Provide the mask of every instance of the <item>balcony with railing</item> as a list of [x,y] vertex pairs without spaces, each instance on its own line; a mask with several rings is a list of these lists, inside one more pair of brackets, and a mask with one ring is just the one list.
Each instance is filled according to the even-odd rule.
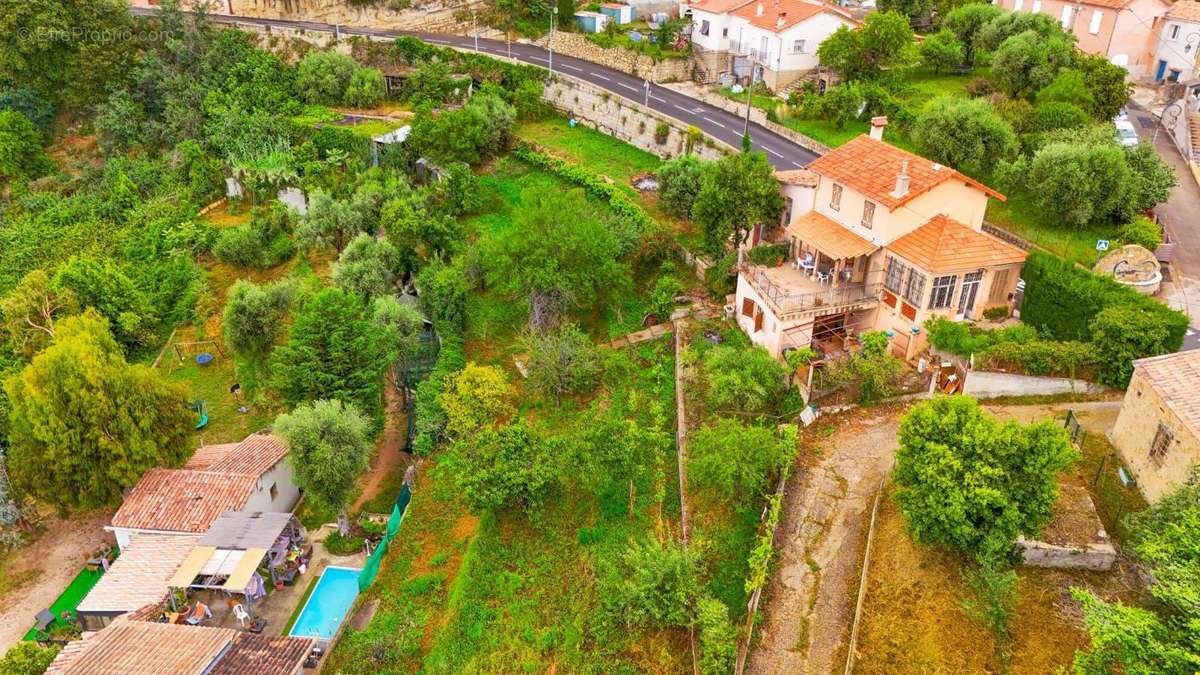
[[782,320],[796,314],[816,310],[840,308],[869,301],[877,301],[882,284],[877,282],[851,282],[844,280],[819,281],[804,270],[795,269],[790,265],[786,264],[778,267],[745,266],[740,272],[773,311],[777,318]]

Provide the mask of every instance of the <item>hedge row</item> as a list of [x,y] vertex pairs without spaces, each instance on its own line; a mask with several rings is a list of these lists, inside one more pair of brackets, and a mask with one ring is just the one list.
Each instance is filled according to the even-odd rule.
[[1007,370],[1020,370],[1029,375],[1079,377],[1083,370],[1096,366],[1100,361],[1100,354],[1093,344],[1075,341],[1034,340],[1026,342],[999,342],[987,348],[978,355],[976,361],[978,365]]
[[520,145],[512,152],[517,158],[581,187],[589,194],[607,202],[610,208],[621,218],[633,225],[640,232],[648,232],[657,224],[627,193],[615,185],[605,181],[596,174],[586,169],[537,151],[527,145]]
[[1175,352],[1181,346],[1188,324],[1186,316],[1109,278],[1100,276],[1043,252],[1031,251],[1026,261],[1022,277],[1026,283],[1021,308],[1022,320],[1038,328],[1044,335],[1062,340],[1090,341],[1092,335],[1090,325],[1098,313],[1109,306],[1122,306],[1145,311],[1154,317],[1155,321],[1168,328],[1169,339],[1160,353]]
[[414,409],[414,430],[413,451],[418,455],[429,456],[443,439],[446,419],[440,398],[448,379],[466,366],[466,359],[463,340],[459,335],[443,336],[437,360],[429,375],[416,387]]

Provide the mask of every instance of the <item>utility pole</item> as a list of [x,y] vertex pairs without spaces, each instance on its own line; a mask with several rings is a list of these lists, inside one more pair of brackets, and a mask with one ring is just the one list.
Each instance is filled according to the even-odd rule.
[[472,29],[474,36],[474,48],[476,52],[479,52],[479,44],[478,39],[479,39],[477,23],[476,18],[476,11],[473,5],[471,9],[472,23]]
[[550,29],[550,36],[548,46],[549,55],[548,62],[548,72],[551,77],[553,74],[553,44],[558,12],[558,8],[557,4],[552,7],[552,17]]
[[749,83],[747,87],[747,95],[745,121],[743,136],[749,136],[750,114],[752,103],[752,97],[756,66],[752,55],[749,59],[750,68],[751,70]]
[[644,83],[645,95],[644,105],[649,108],[650,83],[647,78]]

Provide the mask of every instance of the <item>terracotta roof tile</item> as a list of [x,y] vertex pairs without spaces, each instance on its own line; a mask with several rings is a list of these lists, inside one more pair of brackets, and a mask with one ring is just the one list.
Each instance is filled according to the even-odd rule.
[[701,0],[698,2],[692,3],[689,7],[712,13],[720,14],[732,11],[753,1],[754,0]]
[[812,171],[807,169],[796,169],[792,170],[783,170],[775,171],[774,175],[779,182],[785,184],[806,187],[817,187],[819,180],[819,175]]
[[837,15],[852,24],[856,23],[848,13],[835,6],[804,0],[758,0],[760,1],[740,6],[731,13],[748,21],[753,25],[772,32],[781,32],[823,12]]
[[231,452],[239,446],[239,443],[228,443],[202,446],[196,450],[186,463],[183,468],[188,469],[203,470],[207,469],[217,462],[223,459]]
[[[847,185],[891,210],[950,180],[960,181],[976,188],[997,199],[1004,200],[1004,196],[988,187],[954,170],[865,135],[861,135],[811,162],[808,168],[829,179]],[[902,164],[906,159],[908,163],[907,171],[910,178],[908,193],[898,198],[892,195]]]
[[225,654],[208,675],[287,675],[298,669],[315,644],[315,639],[282,636],[273,637],[245,632],[239,632],[234,639],[231,649]]
[[932,273],[979,269],[985,267],[1023,262],[1027,255],[1025,251],[943,215],[938,215],[923,225],[887,245],[887,250],[901,256],[924,270]]
[[833,220],[815,211],[809,211],[785,228],[788,234],[817,249],[822,253],[834,259],[850,258],[871,253],[879,248],[876,244],[867,240]]
[[222,512],[242,509],[257,484],[257,476],[220,473],[209,471],[159,469],[151,469],[129,493],[111,521],[114,527],[119,527],[177,532],[203,533]]
[[1200,3],[1192,0],[1178,0],[1167,13],[1170,18],[1185,21],[1200,22]]
[[159,603],[166,597],[169,590],[167,582],[197,543],[197,536],[137,533],[132,538],[129,544],[122,549],[121,554],[80,603],[77,610],[81,612],[131,612],[153,603]]
[[282,439],[269,433],[261,432],[250,435],[220,459],[206,469],[210,471],[234,474],[245,474],[257,477],[268,471],[287,455],[288,447]]
[[1135,360],[1133,365],[1151,387],[1157,391],[1165,403],[1194,435],[1200,438],[1200,396],[1197,392],[1197,386],[1200,382],[1200,349]]
[[49,675],[161,675],[165,673],[176,675],[198,675],[206,671],[234,639],[236,632],[231,629],[212,628],[150,622],[118,620],[98,632],[85,635],[81,640],[69,643],[46,671]]

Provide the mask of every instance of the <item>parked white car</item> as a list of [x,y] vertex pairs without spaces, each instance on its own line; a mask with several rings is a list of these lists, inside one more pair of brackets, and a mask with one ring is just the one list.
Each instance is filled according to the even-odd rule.
[[1116,119],[1114,124],[1118,141],[1123,147],[1135,147],[1140,143],[1133,123],[1126,119]]

